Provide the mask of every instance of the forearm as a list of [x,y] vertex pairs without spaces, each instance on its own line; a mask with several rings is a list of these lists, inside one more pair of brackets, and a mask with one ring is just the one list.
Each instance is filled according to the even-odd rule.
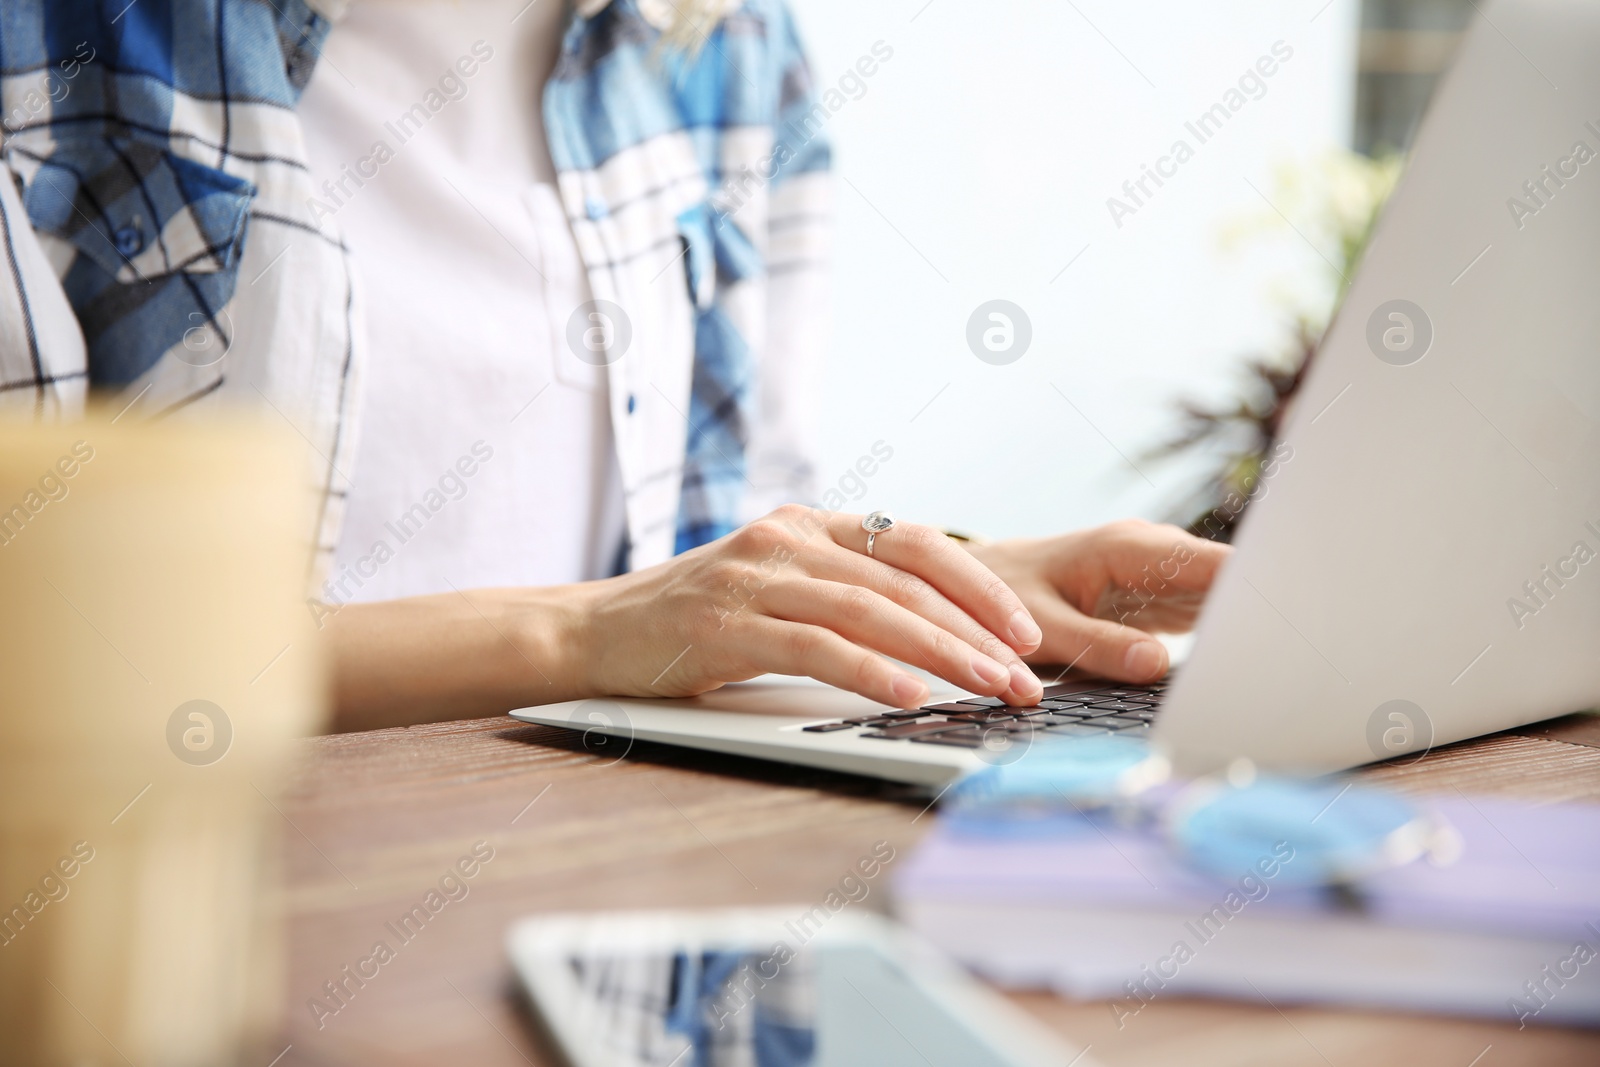
[[344,606],[325,624],[333,687],[335,731],[361,730],[498,714],[520,707],[588,696],[584,673],[585,586],[565,586],[540,589],[484,589]]

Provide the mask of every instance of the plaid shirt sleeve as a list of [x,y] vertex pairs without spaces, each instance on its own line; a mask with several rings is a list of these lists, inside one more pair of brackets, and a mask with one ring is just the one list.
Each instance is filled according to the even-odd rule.
[[[25,216],[10,219],[9,230],[32,229],[32,242],[45,249],[80,327],[85,357],[73,372],[100,387],[122,387],[139,379],[182,341],[197,322],[227,340],[224,312],[234,296],[248,229],[259,202],[275,200],[266,166],[304,170],[287,122],[328,24],[300,0],[277,6],[252,0],[147,0],[112,13],[115,4],[80,0],[10,3],[0,30],[0,102],[4,157],[19,187]],[[27,289],[12,275],[12,297],[31,308]],[[31,384],[15,376],[15,389]]]
[[337,536],[354,440],[353,417],[359,393],[359,331],[352,317],[351,280],[343,246],[317,230],[308,207],[313,191],[294,108],[332,23],[314,0],[5,0],[0,27],[0,148],[6,170],[0,210],[10,269],[0,272],[0,305],[7,309],[0,331],[0,401],[50,418],[78,416],[92,390],[121,418],[181,417],[221,404],[275,410],[311,444],[321,507],[311,579],[326,565]]

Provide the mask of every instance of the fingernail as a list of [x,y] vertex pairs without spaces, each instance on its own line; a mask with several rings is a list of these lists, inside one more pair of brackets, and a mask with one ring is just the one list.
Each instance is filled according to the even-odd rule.
[[991,685],[997,684],[1007,679],[1007,671],[1003,666],[994,660],[982,654],[974,654],[972,661],[972,668],[975,674],[984,682]]
[[1035,675],[1023,665],[1015,664],[1010,669],[1011,687],[1012,692],[1019,696],[1031,696],[1042,692],[1042,687]]
[[898,706],[905,708],[919,707],[927,700],[928,690],[925,684],[912,676],[902,674],[896,677],[892,683],[891,689]]
[[1153,641],[1140,641],[1130,646],[1125,656],[1124,670],[1131,679],[1142,679],[1154,677],[1162,671],[1165,660],[1164,647]]
[[1025,609],[1018,609],[1009,620],[1011,643],[1016,647],[1035,648],[1042,640],[1042,632]]

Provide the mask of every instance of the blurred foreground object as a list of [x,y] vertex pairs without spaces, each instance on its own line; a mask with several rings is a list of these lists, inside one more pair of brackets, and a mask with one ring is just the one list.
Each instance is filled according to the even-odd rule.
[[324,709],[321,674],[304,601],[312,524],[301,443],[285,428],[264,426],[240,412],[227,424],[190,420],[114,424],[108,413],[65,426],[0,421],[0,653],[5,691],[0,723],[0,1061],[33,1065],[122,1064],[210,1067],[271,1060],[265,1045],[278,1025],[282,943],[272,916],[278,815],[271,803],[295,738],[319,728]]
[[[508,950],[538,1018],[571,1067],[1060,1067],[1097,1067],[1087,1048],[1075,1049],[966,975],[906,929],[862,907],[867,885],[851,873],[840,883],[851,896],[831,893],[820,901],[754,909],[596,912],[543,915],[521,921],[509,933]],[[855,867],[869,880],[895,853],[882,841]]]
[[[1109,998],[1118,1029],[1156,998],[1210,996],[1474,1016],[1511,1023],[1600,1024],[1600,970],[1588,965],[1600,951],[1600,858],[1587,844],[1600,835],[1600,805],[1535,805],[1458,793],[1406,800],[1358,783],[1327,778],[1235,788],[1231,801],[1200,812],[1177,796],[1178,820],[1149,820],[1120,802],[1087,810],[1078,789],[1083,768],[1047,764],[1036,774],[1024,762],[1006,768],[1014,782],[962,799],[896,873],[896,914],[935,945],[992,981],[1009,988],[1045,988],[1078,998]],[[1401,822],[1383,808],[1412,805],[1429,815],[1426,841],[1411,832],[1382,834],[1379,863],[1334,863],[1346,876],[1330,882],[1328,861],[1363,852],[1363,838]]]

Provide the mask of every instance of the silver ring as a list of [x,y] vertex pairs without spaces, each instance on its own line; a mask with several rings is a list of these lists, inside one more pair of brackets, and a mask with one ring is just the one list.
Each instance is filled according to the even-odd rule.
[[862,519],[861,526],[868,533],[866,548],[866,554],[871,558],[874,554],[875,540],[877,535],[889,531],[895,525],[895,521],[891,514],[884,511],[874,511]]

